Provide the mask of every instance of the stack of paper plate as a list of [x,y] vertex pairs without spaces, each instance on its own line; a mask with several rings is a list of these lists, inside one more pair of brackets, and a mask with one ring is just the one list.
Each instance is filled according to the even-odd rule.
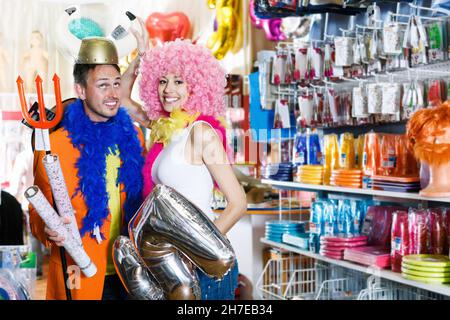
[[382,268],[388,268],[391,266],[390,255],[390,250],[386,248],[377,246],[362,246],[364,247],[349,248],[345,249],[344,254],[344,259],[350,261],[356,262],[365,265],[377,267]]
[[447,256],[441,255],[420,254],[418,255],[408,255],[403,257],[402,262],[402,276],[408,279],[428,283],[450,283],[450,261]]
[[323,166],[319,165],[302,165],[304,166],[299,166],[297,169],[297,181],[302,183],[309,184],[314,184],[319,185],[323,184],[323,176],[324,170]]
[[330,181],[330,185],[335,186],[354,188],[362,188],[362,170],[352,169],[337,169],[332,171]]
[[307,222],[294,221],[284,220],[275,220],[271,221],[266,221],[266,231],[265,236],[268,240],[281,243],[282,241],[283,234],[299,235],[305,233],[305,227]]
[[418,192],[420,189],[420,177],[406,177],[384,176],[373,176],[367,179],[367,187],[377,190],[393,191],[398,192]]
[[367,236],[352,236],[354,237],[341,236],[337,236],[324,236],[320,238],[320,249],[319,253],[324,256],[335,259],[342,260],[344,257],[344,249],[358,247],[367,245]]
[[309,250],[309,240],[310,236],[309,233],[303,233],[295,235],[285,233],[282,238],[282,242],[296,246],[304,250]]
[[269,179],[281,181],[292,181],[294,166],[292,163],[279,163],[275,164],[270,164],[266,166],[262,166],[261,169],[261,176],[267,179]]

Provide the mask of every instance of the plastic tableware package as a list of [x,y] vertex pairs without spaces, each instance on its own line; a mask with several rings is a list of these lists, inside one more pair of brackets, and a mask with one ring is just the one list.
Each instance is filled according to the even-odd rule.
[[408,229],[408,213],[405,211],[396,211],[393,213],[392,222],[391,247],[391,267],[392,271],[397,272],[401,272],[402,260],[404,256],[410,254],[410,241]]
[[383,175],[389,176],[393,174],[396,166],[397,158],[396,147],[395,149],[396,141],[396,135],[390,134],[383,134],[381,141],[381,165],[378,174]]
[[367,210],[364,220],[361,234],[368,236],[368,244],[376,246],[382,246],[389,247],[391,239],[391,234],[392,216],[393,212],[399,210],[404,209],[400,207],[382,206],[370,206]]
[[335,206],[333,202],[327,201],[325,202],[324,203],[324,235],[328,236],[332,236],[338,233],[337,228],[337,219],[336,215]]
[[429,234],[430,243],[429,244],[428,253],[433,254],[446,254],[445,250],[446,246],[446,236],[445,217],[444,210],[440,208],[435,208],[431,209],[428,209]]
[[413,171],[408,169],[408,159],[407,140],[406,135],[396,135],[395,138],[395,146],[396,152],[395,152],[397,156],[396,159],[396,166],[395,166],[393,174],[396,176],[406,176],[408,175],[408,171]]
[[409,254],[424,254],[428,253],[428,249],[430,241],[430,235],[428,231],[428,214],[427,210],[410,208],[409,211],[409,225],[408,227],[409,231],[410,249]]
[[380,154],[379,150],[380,146],[379,141],[379,135],[373,132],[365,133],[364,149],[363,160],[363,171],[365,175],[371,176],[376,174],[378,169],[380,166]]
[[325,230],[324,229],[324,211],[325,205],[327,202],[325,201],[320,200],[316,201],[312,204],[310,220],[309,227],[309,232],[312,234],[323,235]]
[[351,229],[350,231],[352,235],[358,235],[361,233],[362,221],[361,217],[362,217],[364,213],[362,211],[363,208],[362,201],[358,201],[354,200],[350,202],[351,210],[351,221],[352,221],[351,225]]
[[364,144],[365,138],[364,134],[362,134],[358,136],[355,143],[355,162],[354,167],[358,169],[362,169],[363,168],[363,164]]
[[322,225],[324,202],[322,201],[317,201],[312,204],[310,220],[309,227],[310,241],[309,246],[311,251],[317,253],[319,252],[320,246],[319,240],[322,233]]
[[339,167],[345,169],[351,169],[354,167],[355,161],[355,148],[354,137],[352,133],[347,132],[340,135],[340,156]]
[[306,165],[307,163],[307,138],[305,134],[297,133],[295,140],[293,152],[293,161],[295,165],[299,166]]
[[324,138],[324,184],[330,184],[331,170],[339,168],[339,151],[338,138],[336,134],[331,134],[329,135],[325,135]]
[[351,226],[352,222],[351,217],[351,209],[350,200],[346,199],[342,200],[339,200],[338,205],[338,211],[337,220],[338,230],[337,230],[339,234],[343,234],[347,236],[351,236]]
[[446,254],[449,253],[450,241],[450,208],[440,208],[441,211],[443,216],[444,230],[445,228],[446,238],[445,248],[444,250]]
[[311,134],[307,135],[307,163],[311,165],[318,165],[322,164],[322,155],[320,142],[320,138],[318,134]]

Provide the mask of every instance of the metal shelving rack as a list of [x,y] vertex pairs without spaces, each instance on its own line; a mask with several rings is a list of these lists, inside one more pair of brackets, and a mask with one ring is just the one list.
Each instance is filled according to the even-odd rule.
[[[450,297],[450,284],[444,284],[440,285],[434,284],[429,284],[410,280],[403,278],[401,274],[390,271],[372,267],[368,267],[347,261],[331,259],[318,254],[295,247],[287,244],[270,241],[261,237],[261,242],[275,248],[281,249],[289,252],[294,253],[320,261],[352,270],[358,271],[370,275],[404,285]],[[277,189],[300,190],[322,192],[327,192],[351,195],[362,195],[376,197],[413,200],[424,202],[429,202],[450,203],[450,198],[437,198],[423,197],[416,193],[412,193],[390,192],[381,190],[365,189],[349,188],[321,185],[314,185],[295,182],[287,182],[264,179],[260,181]]]
[[325,257],[321,255],[292,246],[287,244],[270,241],[264,238],[261,238],[261,242],[268,245],[291,252],[295,253],[321,261],[340,266],[349,269],[361,272],[399,283],[418,288],[443,295],[450,296],[450,285],[442,285],[430,284],[409,280],[402,277],[401,274],[393,272],[389,270],[379,269],[373,267],[369,267],[342,260],[337,260]]
[[368,189],[340,187],[324,185],[317,185],[307,184],[296,182],[288,182],[265,179],[262,179],[261,182],[272,186],[278,189],[300,190],[311,191],[315,191],[319,192],[324,191],[336,193],[354,194],[383,197],[393,198],[414,200],[423,201],[429,201],[446,203],[450,203],[450,198],[433,198],[421,196],[416,193],[407,193],[388,191]]

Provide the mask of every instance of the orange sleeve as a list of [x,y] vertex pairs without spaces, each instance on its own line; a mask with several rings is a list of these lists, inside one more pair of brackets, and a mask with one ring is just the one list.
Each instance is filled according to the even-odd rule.
[[[45,151],[35,151],[34,154],[33,173],[34,171],[34,185],[38,186],[41,191],[51,204],[53,203],[52,199],[51,190],[45,170],[43,164],[42,160],[45,155]],[[32,205],[29,205],[30,225],[32,234],[47,247],[49,247],[51,243],[47,238],[44,230],[45,226],[44,222],[39,215]]]
[[143,148],[143,155],[145,159],[147,152],[145,141],[145,138],[143,133],[140,127],[136,127],[136,130],[138,134],[138,138],[142,148]]

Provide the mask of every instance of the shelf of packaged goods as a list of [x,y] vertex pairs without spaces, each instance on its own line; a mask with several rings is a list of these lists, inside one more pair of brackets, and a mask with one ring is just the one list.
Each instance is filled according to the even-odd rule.
[[406,279],[402,277],[401,273],[396,273],[389,270],[356,264],[348,261],[332,259],[327,257],[286,244],[271,241],[261,237],[261,242],[272,247],[274,247],[285,250],[332,264],[358,271],[403,284],[422,289],[447,296],[450,296],[450,284],[444,284],[440,285],[423,283]]
[[[280,214],[285,215],[294,214],[309,214],[310,210],[306,208],[281,208],[283,209],[277,208],[247,208],[246,214],[253,215],[276,215]],[[223,209],[219,209],[212,210],[216,213],[222,213]]]
[[297,182],[283,181],[279,181],[266,179],[262,179],[261,182],[268,185],[281,189],[299,190],[316,191],[325,191],[337,193],[356,194],[374,196],[394,198],[417,200],[428,201],[440,202],[445,203],[450,203],[450,198],[436,198],[420,196],[418,193],[410,193],[398,192],[379,190],[356,188],[340,187],[324,185],[320,185],[306,184]]

